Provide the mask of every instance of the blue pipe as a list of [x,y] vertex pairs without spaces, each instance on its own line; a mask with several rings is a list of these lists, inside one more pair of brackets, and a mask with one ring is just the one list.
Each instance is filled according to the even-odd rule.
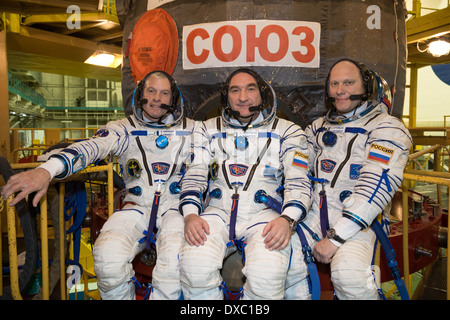
[[395,283],[400,294],[402,300],[410,300],[409,294],[404,283],[403,278],[402,280],[401,275],[396,259],[396,254],[386,234],[383,230],[381,224],[375,219],[371,226],[377,237],[382,247],[385,254],[388,266],[390,269]]

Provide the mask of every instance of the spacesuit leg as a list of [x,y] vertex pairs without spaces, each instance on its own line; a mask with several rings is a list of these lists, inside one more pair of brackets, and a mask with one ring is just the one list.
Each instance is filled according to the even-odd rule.
[[[303,253],[299,236],[295,232],[291,237],[291,241],[292,253],[289,270],[288,271],[286,280],[285,299],[288,300],[311,300],[311,295],[308,281],[308,272]],[[308,240],[308,243],[313,243],[306,233],[305,234]]]
[[228,231],[227,224],[228,218],[222,211],[209,206],[201,217],[206,220],[210,228],[210,233],[203,245],[197,246],[191,246],[185,242],[180,255],[181,275],[181,282],[183,291],[183,295],[186,300],[222,300],[224,296],[220,288],[222,281],[220,271],[226,251],[226,245],[228,241]]
[[341,300],[370,300],[379,299],[377,288],[374,282],[371,265],[373,256],[374,245],[376,238],[374,233],[371,229],[367,229],[360,232],[356,235],[348,240],[340,247],[334,256],[331,263],[331,277],[337,298]]
[[242,271],[246,278],[243,290],[243,300],[252,300],[261,299],[280,300],[284,298],[285,292],[285,283],[290,257],[291,247],[289,244],[284,250],[276,250],[270,251],[265,248],[264,238],[262,234],[267,222],[280,216],[276,213],[270,210],[266,210],[258,215],[256,219],[252,220],[247,230],[244,235],[244,240],[247,244],[245,247],[245,266]]
[[150,300],[159,300],[166,299],[175,300],[180,299],[181,295],[180,270],[179,254],[184,242],[184,223],[183,218],[177,209],[169,209],[159,219],[161,222],[157,236],[156,244],[157,256],[157,261],[152,273],[152,284],[153,290],[150,296]]
[[135,289],[134,284],[130,281],[134,274],[132,262],[137,253],[141,251],[145,244],[139,245],[139,240],[144,237],[143,231],[148,228],[149,215],[149,211],[144,208],[136,206],[125,206],[123,210],[117,211],[106,221],[95,243],[93,252],[94,262],[94,271],[98,280],[98,286],[102,299],[106,300],[113,299],[128,300],[135,299]]

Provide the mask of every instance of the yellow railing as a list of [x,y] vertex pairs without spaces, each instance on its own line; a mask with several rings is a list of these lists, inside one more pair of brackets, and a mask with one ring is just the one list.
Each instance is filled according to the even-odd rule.
[[[8,240],[10,271],[10,277],[11,293],[14,300],[23,300],[19,288],[19,277],[17,257],[16,224],[16,215],[15,208],[8,205],[14,197],[13,195],[6,200],[7,208]],[[47,196],[45,193],[40,202],[40,233],[41,245],[42,273],[42,296],[43,300],[49,300],[49,281],[48,248],[48,234],[47,211]],[[61,299],[66,300],[66,282],[62,280],[65,279],[65,267],[64,236],[65,232],[64,217],[64,198],[65,184],[61,182],[59,196],[59,223],[60,237],[59,241],[60,251],[60,273]],[[89,173],[103,171],[107,171],[108,214],[111,215],[113,211],[114,196],[113,191],[113,163],[102,166],[89,167],[83,170],[83,173]],[[37,167],[41,163],[32,163],[28,164],[12,164],[12,169],[29,169]],[[3,274],[0,274],[1,279]]]
[[444,118],[444,127],[447,127],[447,118],[450,118],[450,115],[445,115],[443,116]]
[[[92,137],[97,130],[97,128],[11,128],[11,139],[10,143],[12,152],[11,152],[9,160],[12,163],[19,163],[19,152],[28,151],[36,152],[37,155],[41,154],[43,150],[60,142],[73,142],[77,140],[84,139]],[[35,139],[41,141],[46,144],[36,145],[34,143]]]

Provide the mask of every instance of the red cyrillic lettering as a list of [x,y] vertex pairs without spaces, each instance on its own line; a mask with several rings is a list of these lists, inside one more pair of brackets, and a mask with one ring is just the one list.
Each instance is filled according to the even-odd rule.
[[186,54],[189,61],[194,64],[200,64],[205,62],[208,57],[209,53],[209,50],[203,49],[200,55],[196,55],[195,53],[194,46],[194,41],[196,37],[201,37],[202,40],[209,38],[209,34],[206,30],[202,28],[198,28],[191,31],[188,36],[186,40]]
[[[213,51],[218,60],[223,62],[227,62],[234,61],[240,54],[242,47],[242,38],[240,33],[238,29],[233,26],[225,25],[216,30],[213,39]],[[232,48],[229,53],[225,53],[222,48],[222,39],[225,34],[230,34],[232,38]]]
[[[256,36],[256,29],[255,25],[248,25],[247,28],[247,62],[255,62],[255,51],[256,47],[258,47],[261,58],[267,61],[273,62],[278,61],[284,58],[288,50],[289,46],[289,39],[288,35],[286,31],[283,27],[276,25],[269,25],[263,28],[258,39]],[[273,53],[269,51],[268,46],[268,38],[271,33],[277,34],[279,39],[279,46],[278,51]]]
[[309,27],[301,26],[295,28],[292,33],[294,35],[301,35],[303,32],[305,35],[305,39],[301,40],[300,41],[300,45],[301,47],[305,47],[307,50],[306,54],[303,54],[299,51],[293,51],[292,54],[295,60],[302,63],[307,63],[311,62],[314,58],[315,54],[315,49],[313,45],[312,46],[312,42],[314,39],[314,33]]

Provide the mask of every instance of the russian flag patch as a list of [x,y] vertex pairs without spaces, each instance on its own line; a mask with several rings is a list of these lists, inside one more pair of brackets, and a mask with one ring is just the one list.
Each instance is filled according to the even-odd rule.
[[372,143],[369,152],[368,159],[383,163],[384,164],[388,164],[390,161],[394,153],[394,150],[374,143]]
[[292,163],[293,166],[295,166],[306,169],[308,168],[308,156],[298,151],[295,151]]

